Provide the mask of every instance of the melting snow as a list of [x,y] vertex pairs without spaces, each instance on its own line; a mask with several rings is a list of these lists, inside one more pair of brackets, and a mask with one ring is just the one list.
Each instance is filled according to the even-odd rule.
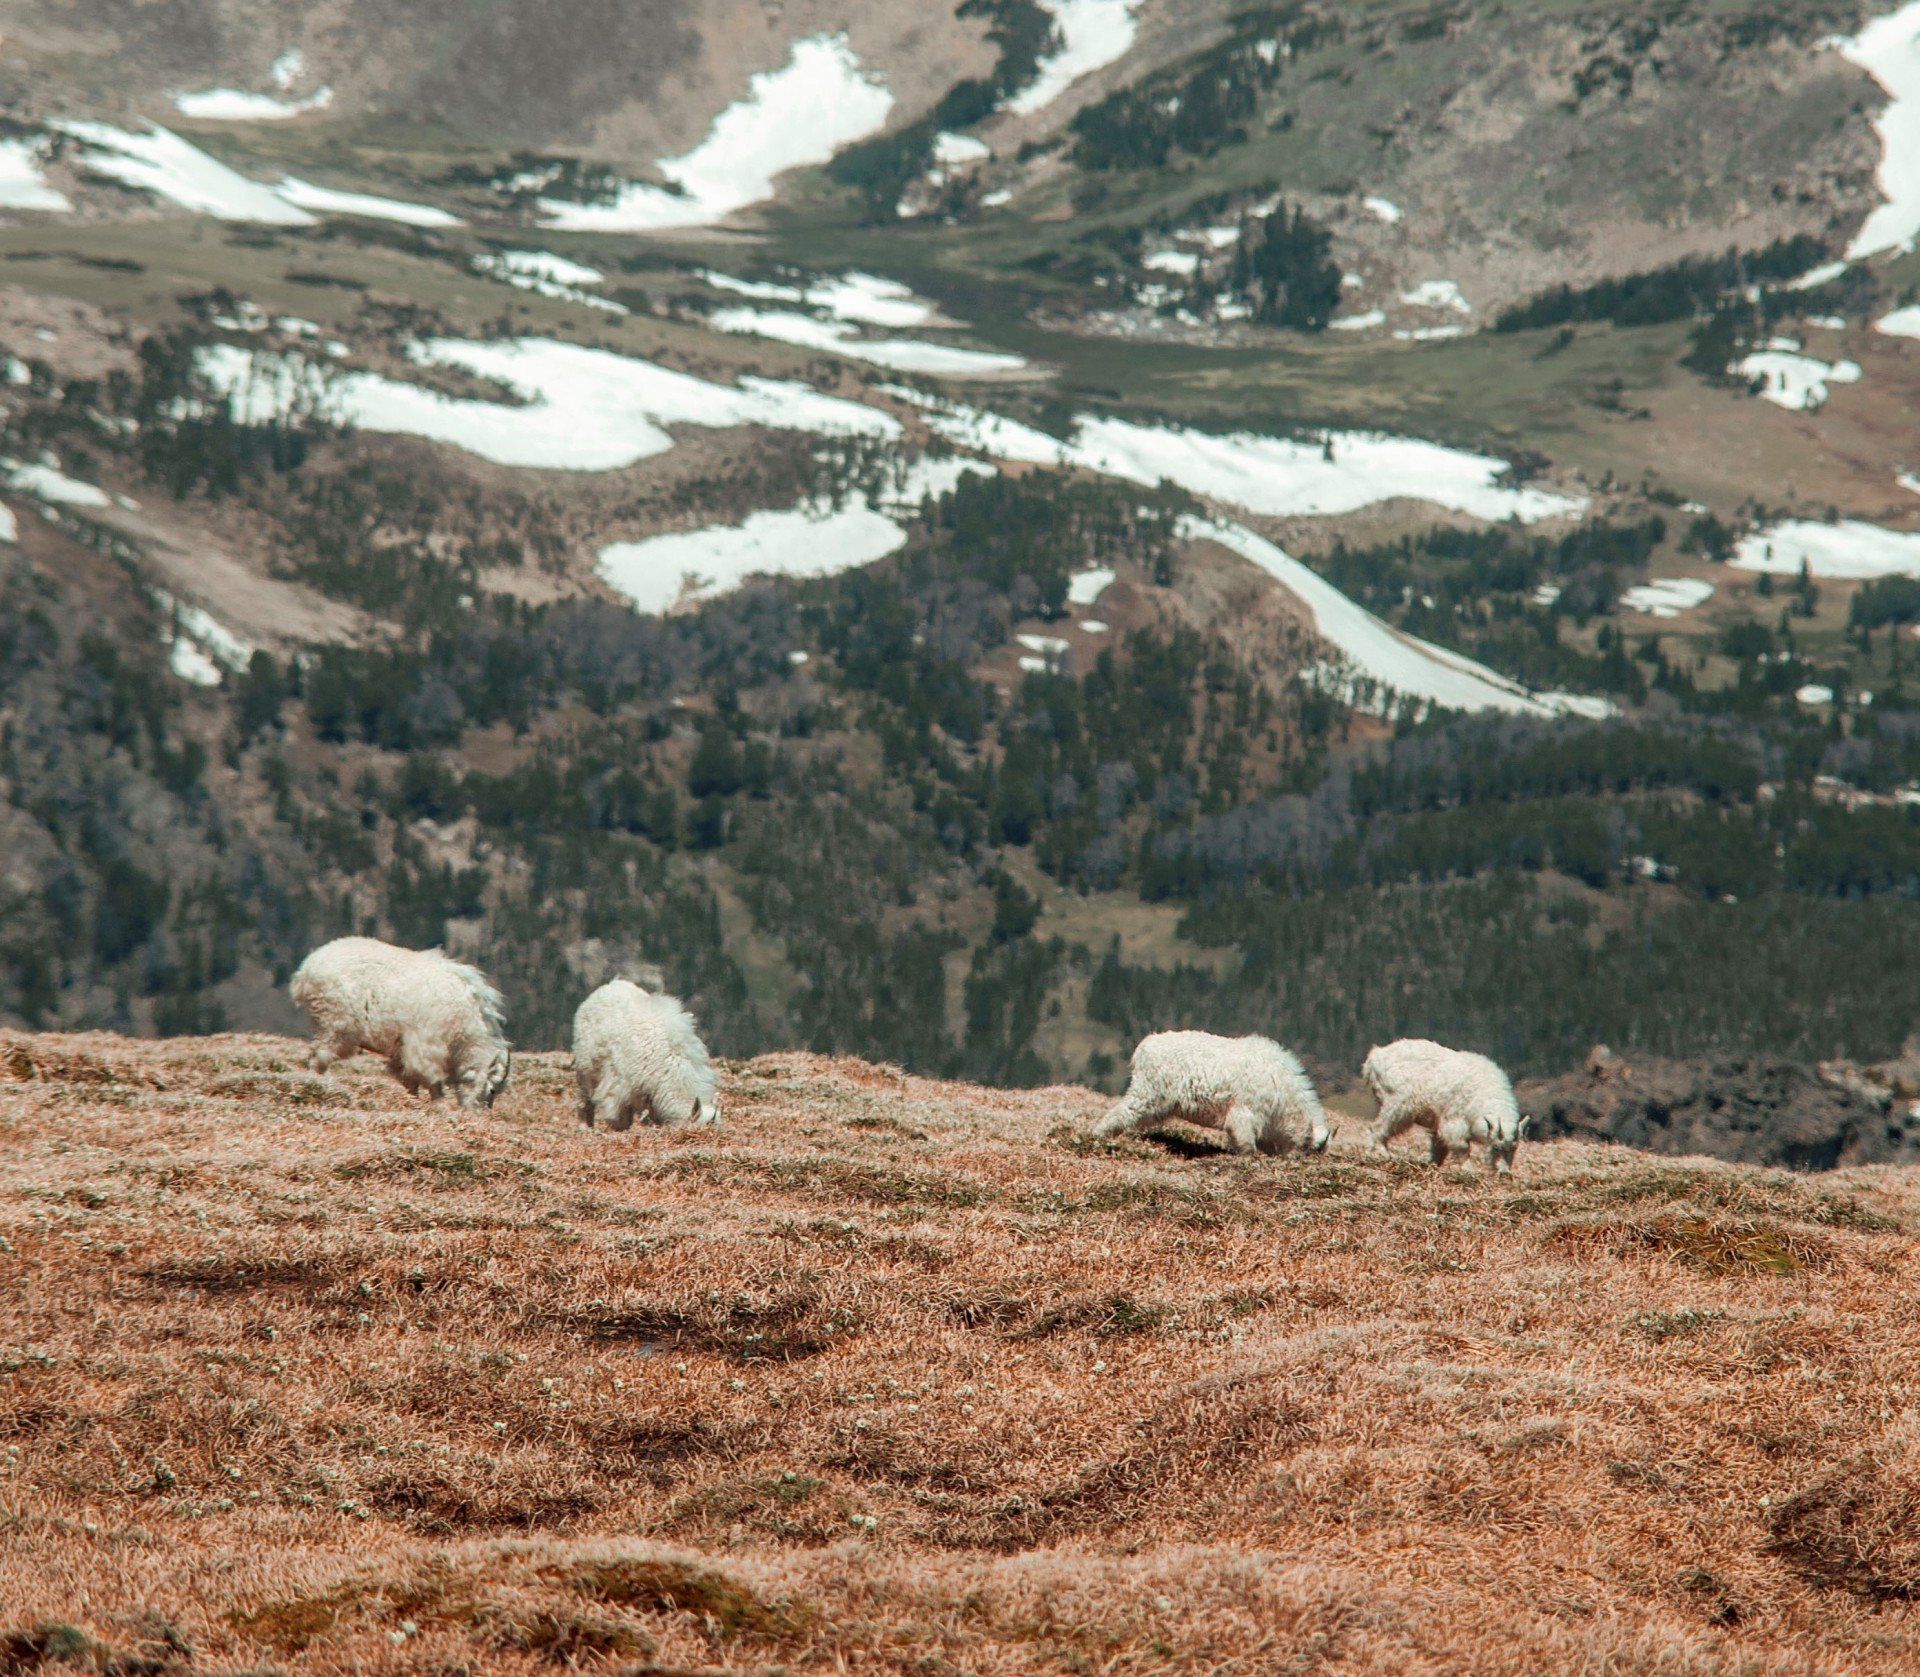
[[1053,657],[1063,656],[1070,651],[1070,643],[1062,637],[1033,633],[1018,633],[1015,638],[1020,645],[1033,652]]
[[1387,317],[1383,310],[1376,309],[1362,313],[1333,320],[1328,323],[1328,330],[1345,331],[1356,331],[1367,330],[1379,327],[1386,323]]
[[672,187],[627,183],[610,204],[587,204],[542,198],[540,205],[552,226],[577,230],[634,231],[707,225],[773,194],[775,177],[792,168],[826,162],[838,149],[881,128],[895,103],[889,90],[865,75],[844,34],[823,34],[795,42],[787,66],[752,76],[747,96],[718,115],[706,139],[691,152],[658,165]]
[[292,226],[310,225],[314,218],[272,189],[240,175],[164,128],[154,127],[148,134],[137,134],[95,121],[63,121],[54,125],[86,147],[85,164],[91,171],[224,220]]
[[1418,342],[1443,341],[1466,336],[1470,329],[1463,324],[1449,324],[1440,326],[1396,330],[1393,335],[1397,341]]
[[1082,631],[1089,634],[1104,634],[1108,632],[1108,625],[1103,621],[1088,619],[1080,622],[1079,626]]
[[1894,311],[1876,321],[1876,330],[1887,335],[1920,338],[1920,305],[1914,305]]
[[1363,207],[1376,218],[1390,225],[1398,224],[1402,219],[1402,210],[1393,202],[1381,196],[1369,196],[1363,199]]
[[1819,684],[1806,684],[1797,690],[1795,696],[1799,703],[1809,706],[1816,706],[1831,703],[1834,697],[1834,691],[1830,686]]
[[257,423],[284,414],[303,400],[362,430],[409,434],[458,446],[500,464],[559,470],[614,470],[671,448],[670,424],[724,427],[754,424],[821,434],[896,438],[902,429],[892,416],[869,406],[821,394],[802,384],[748,376],[736,386],[717,384],[627,356],[542,338],[483,342],[443,339],[414,344],[408,353],[420,365],[454,367],[505,383],[525,398],[525,404],[457,398],[374,373],[322,370],[296,356],[272,356],[231,345],[211,345],[201,352],[199,366],[216,390],[228,397],[237,417]]
[[1041,60],[1035,80],[1008,100],[1008,108],[1017,115],[1028,115],[1040,110],[1064,93],[1076,80],[1121,58],[1133,44],[1136,30],[1134,14],[1141,0],[1040,0],[1045,10],[1052,15],[1062,43],[1059,50]]
[[1875,122],[1884,149],[1877,182],[1887,202],[1875,208],[1848,250],[1849,258],[1857,260],[1895,249],[1912,249],[1920,229],[1920,0],[1910,0],[1897,10],[1866,25],[1859,35],[1836,44],[1843,55],[1874,77],[1886,91],[1890,100]]
[[927,496],[948,492],[965,473],[992,471],[978,462],[921,459],[908,469],[901,481],[872,498],[862,497],[837,507],[829,500],[809,501],[793,509],[756,512],[737,525],[715,527],[608,545],[600,550],[596,567],[603,580],[645,614],[659,614],[682,602],[710,598],[754,575],[821,576],[872,563],[905,544],[906,529],[887,512],[915,509]]
[[437,207],[370,194],[326,188],[289,176],[284,178],[276,190],[281,198],[298,208],[324,214],[351,215],[391,221],[420,227],[444,228],[462,225],[461,218]]
[[167,618],[166,638],[170,641],[169,665],[175,675],[198,686],[218,686],[225,671],[243,671],[247,666],[255,650],[202,609],[181,602],[163,590],[155,590],[153,597]]
[[961,377],[995,375],[1023,370],[1029,363],[1017,355],[966,349],[908,339],[861,339],[855,326],[847,321],[827,321],[790,311],[773,311],[741,307],[719,310],[710,317],[711,324],[724,332],[752,334],[831,353],[895,370]]
[[71,210],[72,204],[65,195],[46,184],[42,173],[43,143],[31,138],[0,139],[0,208],[55,212]]
[[1197,253],[1172,250],[1165,250],[1150,254],[1144,260],[1144,267],[1151,270],[1190,276],[1197,270],[1199,259]]
[[10,508],[0,504],[0,542],[13,543],[18,541],[18,525],[16,517]]
[[1089,606],[1095,603],[1116,578],[1116,572],[1110,567],[1091,567],[1074,575],[1069,579],[1067,597],[1068,602],[1077,606]]
[[201,121],[261,122],[286,120],[329,107],[332,101],[331,87],[322,87],[303,100],[286,100],[269,95],[224,88],[176,95],[173,102],[183,116]]
[[1732,564],[1740,570],[1797,576],[1804,566],[1814,577],[1842,580],[1864,580],[1893,574],[1920,576],[1920,534],[1894,531],[1862,521],[1845,521],[1829,524],[1794,519],[1748,535],[1739,542]]
[[1760,396],[1780,406],[1801,411],[1815,411],[1827,402],[1830,385],[1858,383],[1863,373],[1858,363],[1846,360],[1831,364],[1787,349],[1770,349],[1748,355],[1734,366],[1736,373],[1761,383]]
[[1655,579],[1629,589],[1621,598],[1620,605],[1626,609],[1663,619],[1677,618],[1682,612],[1699,607],[1715,592],[1714,585],[1703,580],[1688,578]]
[[304,54],[299,48],[289,48],[275,58],[269,69],[270,78],[277,89],[284,92],[290,90],[303,73],[305,65]]
[[1920,475],[1913,472],[1900,472],[1896,479],[1898,486],[1920,496]]

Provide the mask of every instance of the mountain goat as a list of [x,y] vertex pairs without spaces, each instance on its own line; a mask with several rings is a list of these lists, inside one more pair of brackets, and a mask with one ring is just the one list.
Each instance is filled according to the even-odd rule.
[[629,1129],[637,1117],[659,1124],[719,1123],[715,1079],[708,1051],[688,1010],[675,998],[646,989],[624,977],[604,984],[581,1003],[574,1017],[572,1045],[581,1119],[590,1126],[597,1121],[617,1130]]
[[1373,1147],[1383,1150],[1394,1137],[1412,1127],[1429,1129],[1433,1162],[1444,1165],[1452,1153],[1468,1156],[1472,1140],[1483,1142],[1494,1171],[1506,1175],[1531,1121],[1520,1113],[1510,1080],[1497,1064],[1483,1055],[1451,1049],[1424,1039],[1405,1039],[1371,1050],[1361,1074],[1381,1105],[1371,1137]]
[[1195,1030],[1149,1034],[1134,1051],[1126,1093],[1093,1130],[1096,1137],[1111,1137],[1169,1117],[1224,1131],[1237,1151],[1275,1154],[1298,1150],[1319,1153],[1327,1147],[1332,1132],[1317,1095],[1299,1059],[1269,1039],[1257,1036],[1229,1038]]
[[344,937],[321,946],[305,959],[290,981],[291,998],[311,1017],[316,1034],[311,1063],[317,1072],[364,1049],[385,1056],[391,1073],[413,1094],[425,1090],[437,1097],[451,1087],[463,1108],[490,1108],[508,1078],[511,1055],[504,1035],[502,1001],[494,986],[475,968],[452,960],[439,950],[413,951],[365,937]]

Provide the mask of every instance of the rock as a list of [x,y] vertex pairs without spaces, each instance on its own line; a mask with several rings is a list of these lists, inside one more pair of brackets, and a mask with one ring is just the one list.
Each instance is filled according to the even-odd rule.
[[1591,1056],[1586,1069],[1572,1076],[1523,1083],[1518,1092],[1538,1137],[1570,1136],[1615,1142],[1666,1155],[1705,1155],[1738,1162],[1818,1170],[1865,1163],[1920,1162],[1920,1121],[1855,1067],[1853,1079],[1834,1080],[1801,1063],[1756,1059],[1687,1063],[1646,1060],[1635,1065],[1630,1076],[1595,1075]]

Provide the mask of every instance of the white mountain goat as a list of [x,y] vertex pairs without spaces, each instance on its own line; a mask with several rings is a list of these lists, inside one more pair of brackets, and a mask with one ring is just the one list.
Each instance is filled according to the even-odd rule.
[[690,1122],[717,1124],[720,1116],[713,1068],[693,1017],[676,998],[648,990],[623,977],[600,986],[579,1005],[573,1023],[573,1054],[581,1119],[590,1126],[597,1121],[617,1130],[629,1129],[637,1118],[664,1125]]
[[507,1081],[511,1059],[499,993],[480,972],[437,951],[413,951],[365,937],[345,937],[325,944],[308,956],[290,981],[291,998],[312,1018],[316,1036],[311,1062],[317,1072],[364,1049],[385,1056],[391,1073],[411,1092],[427,1091],[437,1097],[451,1088],[463,1108],[489,1108]]
[[1491,1167],[1500,1174],[1511,1173],[1513,1157],[1531,1122],[1519,1110],[1510,1080],[1497,1064],[1481,1054],[1451,1049],[1424,1039],[1405,1039],[1371,1050],[1361,1073],[1381,1106],[1371,1137],[1374,1148],[1383,1150],[1394,1137],[1412,1127],[1429,1129],[1433,1162],[1443,1165],[1454,1152],[1466,1158],[1473,1140],[1484,1144]]
[[1296,1057],[1269,1039],[1257,1036],[1229,1038],[1195,1030],[1150,1034],[1134,1050],[1126,1093],[1093,1130],[1102,1139],[1135,1130],[1162,1119],[1174,1118],[1223,1131],[1237,1151],[1276,1154],[1292,1151],[1323,1152],[1332,1134],[1313,1085]]

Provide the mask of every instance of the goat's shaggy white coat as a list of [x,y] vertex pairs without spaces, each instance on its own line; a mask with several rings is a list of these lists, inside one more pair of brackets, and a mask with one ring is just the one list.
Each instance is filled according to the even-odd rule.
[[1298,1058],[1268,1038],[1253,1036],[1229,1038],[1195,1030],[1150,1034],[1134,1050],[1128,1085],[1122,1098],[1095,1127],[1094,1135],[1108,1138],[1170,1117],[1223,1131],[1236,1149],[1242,1152],[1324,1151],[1332,1133],[1316,1092]]
[[1481,1054],[1451,1049],[1426,1039],[1405,1039],[1371,1050],[1361,1074],[1381,1105],[1371,1136],[1373,1147],[1383,1150],[1395,1136],[1417,1126],[1431,1131],[1431,1157],[1442,1165],[1454,1152],[1468,1157],[1473,1140],[1483,1143],[1493,1169],[1507,1174],[1529,1121],[1520,1112],[1510,1080],[1497,1064]]
[[629,1129],[637,1118],[660,1124],[719,1123],[714,1071],[693,1017],[676,998],[648,990],[626,979],[614,979],[596,990],[579,1005],[573,1023],[573,1053],[581,1119],[590,1126],[597,1121],[617,1130]]
[[425,1090],[437,1097],[451,1087],[462,1107],[490,1107],[508,1078],[510,1060],[500,995],[482,973],[435,950],[413,951],[365,937],[344,937],[313,950],[293,976],[290,987],[293,1000],[311,1016],[315,1030],[313,1069],[323,1072],[334,1062],[364,1049],[385,1056],[391,1073],[411,1092]]

